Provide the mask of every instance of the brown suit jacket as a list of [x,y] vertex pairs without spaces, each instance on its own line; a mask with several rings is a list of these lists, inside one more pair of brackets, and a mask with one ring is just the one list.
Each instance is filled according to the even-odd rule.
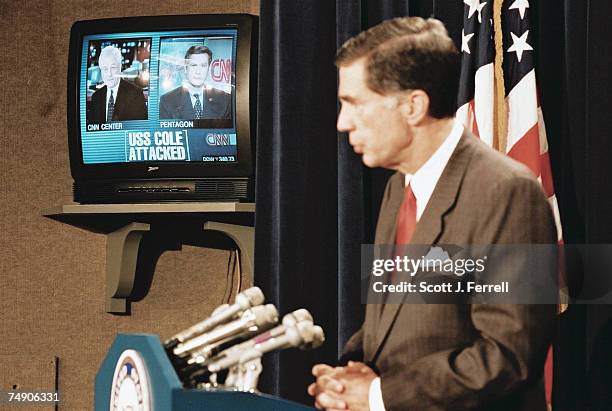
[[[432,410],[513,410],[538,411],[546,409],[543,382],[543,366],[555,323],[556,307],[549,305],[509,305],[397,304],[384,306],[372,304],[367,306],[364,324],[345,346],[345,357],[360,358],[373,365],[380,373],[383,399],[387,411]],[[527,168],[491,149],[467,132],[461,138],[438,182],[411,240],[412,244],[501,244],[556,243],[556,234],[552,214],[540,185]],[[376,235],[376,244],[393,244],[398,210],[403,200],[404,176],[398,172],[388,181],[381,208]]]

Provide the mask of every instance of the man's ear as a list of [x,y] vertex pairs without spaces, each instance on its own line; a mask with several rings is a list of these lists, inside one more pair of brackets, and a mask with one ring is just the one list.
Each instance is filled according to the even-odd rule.
[[422,90],[412,90],[408,92],[402,97],[401,112],[404,119],[409,125],[417,125],[427,116],[429,108],[429,96]]

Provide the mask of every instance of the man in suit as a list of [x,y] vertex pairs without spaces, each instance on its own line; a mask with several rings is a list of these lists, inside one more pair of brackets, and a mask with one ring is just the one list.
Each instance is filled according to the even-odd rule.
[[148,119],[148,112],[145,98],[142,89],[135,85],[125,80],[121,79],[121,63],[122,59],[121,52],[116,48],[112,46],[108,46],[102,49],[98,61],[104,86],[97,90],[93,94],[88,112],[88,123],[103,123],[115,121],[136,120]]
[[210,87],[205,86],[212,60],[212,52],[207,46],[195,45],[189,48],[185,55],[185,61],[187,80],[184,84],[161,96],[159,105],[160,119],[231,119],[231,96],[223,91]]
[[[555,244],[556,236],[551,210],[537,181],[526,168],[486,146],[454,120],[460,58],[442,23],[436,20],[407,17],[386,21],[347,41],[338,51],[336,62],[339,68],[339,98],[342,104],[337,124],[338,131],[348,132],[350,144],[366,166],[390,168],[397,171],[388,182],[380,211],[375,240],[377,244]],[[328,409],[407,411],[412,410],[507,410],[544,411],[546,407],[542,377],[545,358],[554,326],[556,310],[555,305],[445,304],[367,304],[364,324],[345,346],[343,358],[351,360],[346,366],[316,365],[312,371],[317,380],[307,388],[317,407]],[[524,262],[511,256],[498,262],[514,280],[528,273]],[[486,275],[494,275],[498,267],[487,267]]]

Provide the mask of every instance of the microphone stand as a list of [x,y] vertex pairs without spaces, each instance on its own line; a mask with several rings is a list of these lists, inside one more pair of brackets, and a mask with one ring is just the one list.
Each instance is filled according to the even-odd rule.
[[231,387],[239,391],[250,392],[256,391],[259,377],[262,371],[262,367],[261,358],[263,354],[262,352],[256,349],[250,349],[245,352],[240,361],[237,365],[231,367],[225,383],[226,386]]

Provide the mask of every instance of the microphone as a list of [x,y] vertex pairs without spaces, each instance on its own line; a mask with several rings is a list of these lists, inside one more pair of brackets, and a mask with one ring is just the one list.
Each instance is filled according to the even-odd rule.
[[[310,322],[312,325],[313,320],[311,314],[305,309],[299,309],[285,315],[282,320],[282,324],[260,334],[253,338],[239,344],[231,346],[219,353],[221,344],[205,347],[201,350],[194,353],[188,361],[188,364],[204,364],[210,359],[211,355],[221,354],[226,356],[232,353],[237,353],[242,352],[268,339],[282,335],[285,331],[285,326],[291,326],[304,321]],[[212,358],[213,362],[216,359]]]
[[317,348],[324,343],[325,339],[323,330],[320,326],[316,325],[313,328],[313,338],[311,342],[304,342],[299,348],[302,350],[311,350]]
[[229,337],[236,337],[244,333],[266,329],[278,323],[278,313],[275,307],[271,303],[264,306],[256,306],[246,310],[242,314],[238,319],[219,326],[211,331],[198,336],[176,346],[173,350],[173,354],[177,356],[181,356],[187,352],[191,352],[198,348],[221,341]]
[[[309,311],[305,309],[299,309],[285,315],[282,321],[284,325],[295,324],[299,322],[306,321],[313,322],[313,318]],[[295,321],[292,324],[291,321]]]
[[231,305],[225,304],[220,306],[214,310],[210,317],[177,334],[168,340],[165,344],[167,349],[174,349],[178,344],[182,343],[196,335],[201,334],[212,329],[221,324],[225,323],[249,308],[263,304],[265,298],[260,288],[256,287],[251,287],[236,295],[235,302]]
[[294,347],[316,348],[324,342],[324,334],[321,328],[313,325],[311,321],[303,321],[293,325],[283,325],[284,333],[277,336],[271,337],[255,343],[252,347],[245,350],[232,350],[225,355],[225,351],[220,354],[221,358],[208,364],[206,368],[209,373],[213,374],[225,369],[232,367],[241,362],[246,362],[261,356],[265,353],[276,350]]

